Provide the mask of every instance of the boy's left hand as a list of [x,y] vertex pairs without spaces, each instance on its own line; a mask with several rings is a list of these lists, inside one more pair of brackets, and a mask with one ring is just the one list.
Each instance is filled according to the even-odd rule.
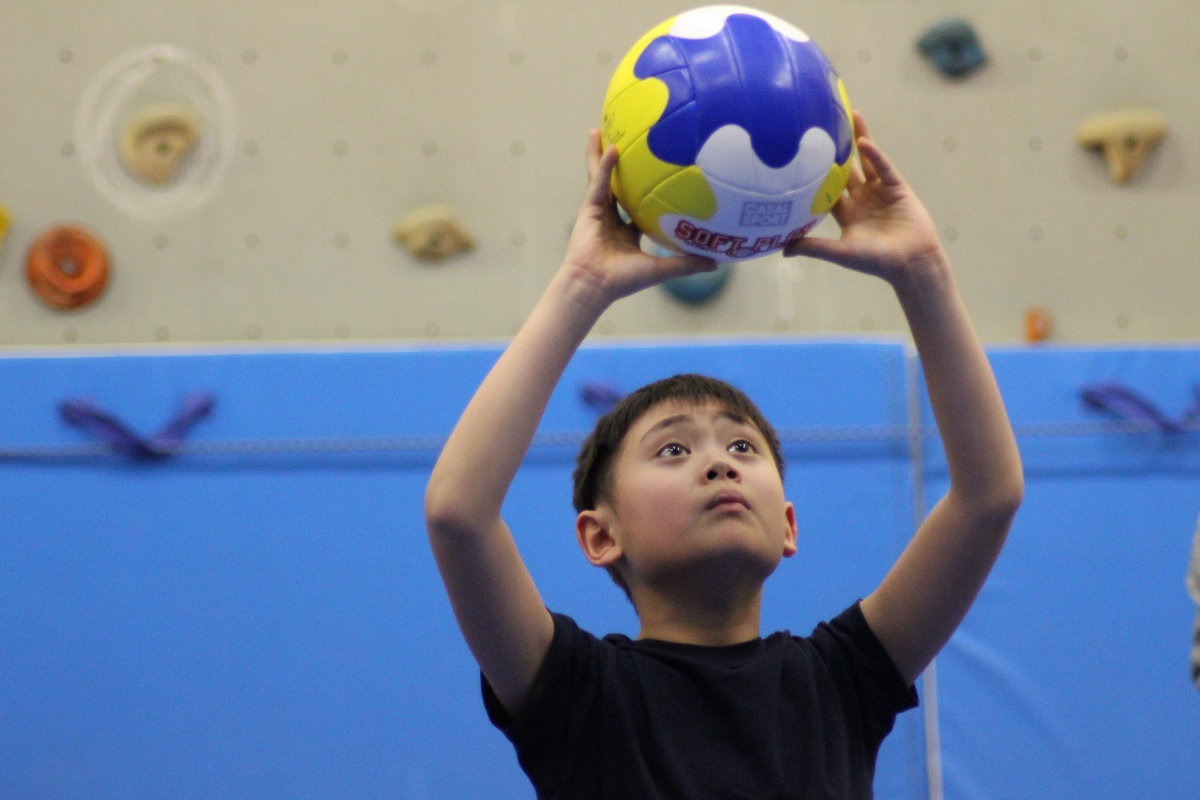
[[930,259],[943,257],[942,248],[933,222],[926,208],[880,148],[869,137],[865,121],[860,113],[854,112],[855,131],[860,163],[852,165],[846,192],[831,211],[842,230],[840,239],[806,237],[786,246],[784,256],[808,256],[832,262],[851,269],[883,278],[891,282],[902,276],[909,266]]

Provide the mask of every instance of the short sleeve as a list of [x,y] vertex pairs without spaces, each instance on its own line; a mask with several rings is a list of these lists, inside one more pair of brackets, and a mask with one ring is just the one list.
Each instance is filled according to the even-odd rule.
[[845,668],[843,675],[848,677],[852,690],[859,700],[869,734],[879,742],[891,731],[896,715],[917,706],[919,701],[915,687],[906,684],[888,653],[869,626],[861,610],[861,605],[857,602],[827,623],[820,623],[810,639],[827,661],[843,663]]
[[552,613],[554,631],[550,646],[536,677],[528,699],[517,715],[510,715],[497,698],[491,686],[481,674],[483,700],[489,719],[514,745],[520,764],[537,786],[556,786],[566,772],[573,740],[580,735],[578,719],[587,708],[595,703],[596,685],[595,676],[604,643],[580,628],[569,616]]

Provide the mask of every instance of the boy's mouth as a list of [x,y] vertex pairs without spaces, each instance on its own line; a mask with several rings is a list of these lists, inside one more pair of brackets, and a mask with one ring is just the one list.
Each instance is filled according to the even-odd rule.
[[748,509],[749,506],[743,495],[738,492],[730,490],[723,490],[714,495],[705,505],[705,510],[716,510],[725,507],[733,508],[737,507]]

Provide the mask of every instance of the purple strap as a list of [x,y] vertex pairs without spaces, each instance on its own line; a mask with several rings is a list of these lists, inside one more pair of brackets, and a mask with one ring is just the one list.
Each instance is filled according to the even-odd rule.
[[1180,424],[1169,419],[1151,402],[1127,387],[1114,383],[1103,383],[1084,387],[1081,393],[1083,401],[1090,407],[1110,412],[1127,421],[1143,423],[1164,432],[1179,432],[1181,428]]
[[624,393],[614,385],[610,383],[595,381],[583,383],[579,391],[580,397],[584,404],[593,409],[602,413],[607,413],[624,397]]
[[1193,386],[1193,404],[1183,413],[1183,422],[1188,423],[1200,420],[1200,385]]
[[92,434],[111,447],[114,451],[126,454],[138,459],[152,459],[165,457],[177,451],[187,433],[193,425],[212,411],[215,401],[211,395],[199,393],[186,396],[176,415],[158,432],[148,438],[143,438],[135,433],[121,420],[88,400],[80,398],[64,400],[59,406],[60,415],[64,421]]

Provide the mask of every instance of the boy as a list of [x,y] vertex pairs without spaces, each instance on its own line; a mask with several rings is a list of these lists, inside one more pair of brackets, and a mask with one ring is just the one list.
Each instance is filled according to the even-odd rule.
[[861,115],[854,115],[860,161],[833,215],[842,229],[840,240],[804,239],[789,246],[784,255],[808,255],[881,277],[894,288],[918,348],[949,465],[951,485],[878,588],[806,639],[782,634],[758,638],[763,580],[796,548],[796,513],[784,496],[775,434],[743,395],[720,382],[686,376],[641,390],[623,406],[624,421],[602,422],[582,453],[576,477],[577,537],[589,562],[609,569],[633,601],[641,626],[636,640],[614,635],[599,640],[546,609],[499,512],[562,370],[602,312],[615,300],[667,279],[715,267],[702,257],[654,258],[639,251],[637,233],[614,214],[609,182],[617,151],[601,152],[597,132],[590,133],[587,155],[589,185],[562,266],[534,310],[470,401],[433,470],[426,496],[427,527],[435,556],[463,634],[481,669],[488,716],[515,744],[519,760],[541,798],[753,798],[870,797],[876,752],[898,713],[916,704],[912,685],[962,620],[997,557],[1024,491],[1020,459],[997,386],[955,287],[949,264],[926,210],[869,135]]

